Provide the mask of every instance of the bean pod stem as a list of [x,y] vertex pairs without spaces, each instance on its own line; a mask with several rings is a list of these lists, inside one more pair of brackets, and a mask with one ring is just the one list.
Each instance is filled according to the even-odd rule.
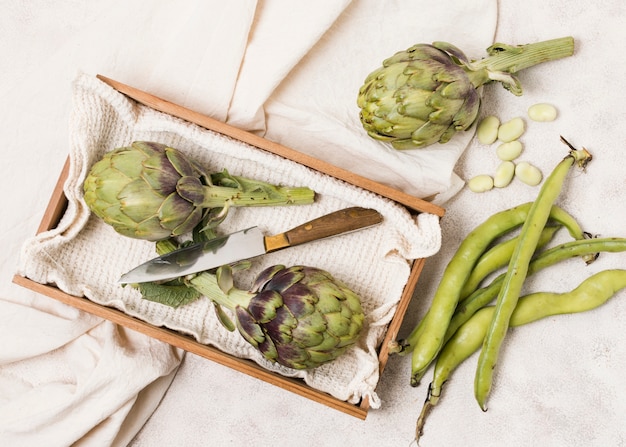
[[497,299],[493,318],[483,344],[477,367],[474,386],[475,397],[480,407],[486,412],[486,401],[491,389],[494,371],[497,363],[501,347],[509,326],[509,322],[516,305],[527,274],[529,263],[536,249],[539,237],[548,220],[551,207],[560,193],[563,184],[569,170],[575,163],[583,167],[590,161],[591,156],[586,149],[579,150],[571,149],[568,155],[558,164],[544,183],[520,231],[518,243],[513,254]]

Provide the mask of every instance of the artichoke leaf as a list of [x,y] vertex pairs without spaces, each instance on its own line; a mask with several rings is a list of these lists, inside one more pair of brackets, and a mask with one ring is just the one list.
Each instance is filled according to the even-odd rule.
[[175,308],[188,304],[198,299],[201,295],[198,291],[183,284],[177,281],[165,284],[151,283],[141,283],[136,285],[141,294],[143,299],[166,305],[170,307]]
[[215,302],[213,302],[216,315],[218,319],[224,328],[230,332],[234,331],[236,327],[231,318],[227,316],[222,306]]
[[217,268],[216,273],[217,283],[221,291],[227,294],[232,290],[234,286],[234,282],[232,269],[229,265],[225,265]]
[[248,311],[257,323],[266,323],[272,320],[276,320],[280,309],[283,305],[283,301],[280,293],[273,290],[265,290],[255,295],[250,301],[248,307]]

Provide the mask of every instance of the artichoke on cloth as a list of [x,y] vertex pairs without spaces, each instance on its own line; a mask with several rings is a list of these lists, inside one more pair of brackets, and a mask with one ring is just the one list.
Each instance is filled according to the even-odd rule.
[[[140,291],[142,298],[175,308],[189,304],[204,295],[213,302],[217,318],[228,331],[232,332],[237,328],[242,337],[268,360],[293,369],[311,369],[336,359],[357,341],[363,327],[365,318],[359,295],[327,271],[314,267],[300,265],[287,268],[281,264],[270,265],[257,274],[250,291],[235,288],[233,272],[247,270],[250,266],[250,260],[230,265],[225,265],[213,270],[182,276],[168,281],[139,283],[131,285]],[[179,243],[174,237],[156,242],[156,251],[160,256],[192,242]],[[194,241],[210,239],[208,234],[193,231]],[[224,312],[223,307],[229,309],[234,315],[236,323]]]
[[[258,350],[268,360],[293,369],[311,369],[336,359],[357,341],[363,327],[365,317],[361,305],[360,297],[343,283],[326,271],[315,267],[272,265],[259,273],[250,292],[233,287],[230,269],[226,267],[217,275],[205,272],[184,280],[185,284],[211,299],[216,305],[219,318],[231,332],[235,327],[219,306],[223,306],[234,312],[236,327],[245,340]],[[226,280],[219,276],[228,276]]]
[[422,148],[438,142],[447,143],[456,132],[468,130],[477,119],[480,107],[480,96],[477,89],[483,85],[496,81],[517,96],[522,95],[522,87],[514,73],[534,65],[573,55],[574,41],[571,36],[557,39],[517,46],[496,43],[487,49],[488,57],[473,62],[458,48],[446,42],[435,42],[431,44],[418,44],[397,53],[383,62],[382,66],[368,75],[358,93],[357,102],[363,127],[372,138],[388,142],[397,150]]
[[135,141],[130,146],[117,148],[107,153],[93,165],[84,182],[84,200],[94,213],[121,234],[135,238],[155,241],[188,233],[212,212],[211,219],[217,222],[224,218],[230,206],[263,206],[313,203],[315,192],[306,187],[282,187],[259,181],[230,175],[226,170],[208,176],[199,165],[180,151],[164,144],[144,141]]

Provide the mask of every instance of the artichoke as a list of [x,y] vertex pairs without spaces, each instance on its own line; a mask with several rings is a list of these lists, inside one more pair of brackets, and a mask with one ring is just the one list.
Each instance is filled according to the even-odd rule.
[[364,318],[359,297],[341,282],[332,277],[330,273],[316,268],[299,266],[287,268],[276,266],[265,270],[257,279],[253,288],[256,294],[246,307],[239,305],[235,308],[239,331],[247,341],[261,351],[265,358],[295,369],[313,368],[336,358],[355,343],[363,326]]
[[90,210],[121,234],[135,238],[155,241],[188,233],[205,219],[217,222],[223,220],[230,206],[262,206],[311,203],[314,199],[314,191],[305,187],[281,187],[250,179],[230,175],[227,171],[207,175],[198,164],[178,150],[159,143],[137,141],[126,147],[118,148],[108,153],[93,165],[84,182],[84,199]]
[[[228,266],[221,267],[216,274],[202,272],[190,278],[179,279],[169,283],[178,291],[181,283],[212,300],[216,305],[218,316],[226,328],[232,331],[236,327],[245,340],[257,349],[267,360],[294,369],[305,369],[314,368],[337,358],[356,342],[363,327],[364,317],[359,296],[325,270],[306,266],[294,266],[287,268],[281,265],[275,265],[264,270],[258,275],[250,292],[233,287],[232,272]],[[154,283],[136,284],[145,298],[171,305],[172,301],[167,302],[163,300],[165,285],[160,285],[161,290],[156,291]],[[222,310],[222,306],[232,311],[235,318],[235,325]]]
[[477,88],[493,81],[500,81],[505,88],[517,96],[523,95],[519,80],[513,74],[532,65],[573,55],[574,42],[571,36],[537,43],[515,46],[497,43],[487,49],[488,57],[478,61],[470,61],[460,49],[446,42],[435,42],[431,44],[417,44],[404,51],[399,52],[384,61],[382,66],[368,75],[358,93],[357,104],[360,109],[360,119],[364,128],[372,138],[388,142],[396,149],[407,149],[422,148],[437,142],[446,144],[457,131],[468,130],[477,119],[481,102]]

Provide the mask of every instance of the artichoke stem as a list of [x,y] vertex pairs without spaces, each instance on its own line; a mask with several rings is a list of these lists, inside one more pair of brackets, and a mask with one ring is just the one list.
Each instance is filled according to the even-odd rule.
[[[216,275],[206,272],[201,272],[185,282],[187,285],[192,287],[200,293],[217,303],[229,309],[233,310],[238,305],[247,306],[254,294],[246,291],[234,288],[226,294],[219,286]],[[156,242],[156,250],[159,256],[173,251],[179,248],[175,241],[171,239],[165,239]]]
[[210,273],[204,272],[194,276],[185,282],[206,297],[222,306],[234,311],[237,306],[247,307],[254,294],[246,291],[234,288],[227,293],[222,291],[218,284],[216,276]]
[[221,186],[211,185],[213,186],[205,186],[205,199],[201,206],[205,208],[220,208],[227,204],[231,206],[262,206],[285,205],[310,204],[314,202],[315,192],[309,188],[305,187],[279,187],[275,186],[252,189],[248,190]]
[[478,71],[485,69],[491,72],[505,72],[513,74],[529,67],[545,62],[567,57],[572,55],[574,51],[574,41],[573,37],[565,37],[534,43],[516,46],[497,43],[487,49],[489,56],[479,61],[472,62],[472,68]]
[[155,243],[155,247],[156,251],[159,256],[166,254],[175,250],[179,248],[176,242],[170,238],[166,239],[160,240]]

